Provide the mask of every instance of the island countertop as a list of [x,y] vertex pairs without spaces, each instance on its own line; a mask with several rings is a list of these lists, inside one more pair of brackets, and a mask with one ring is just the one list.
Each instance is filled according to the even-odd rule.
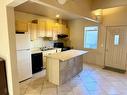
[[48,57],[61,60],[61,61],[65,61],[75,57],[78,56],[82,55],[88,52],[89,51],[77,50],[71,49],[73,50],[70,50],[58,53],[53,54],[46,56]]

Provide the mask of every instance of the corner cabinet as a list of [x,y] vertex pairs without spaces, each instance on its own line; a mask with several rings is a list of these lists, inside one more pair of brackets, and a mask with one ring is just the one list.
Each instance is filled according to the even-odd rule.
[[38,24],[32,23],[28,23],[28,32],[30,33],[30,37],[31,41],[36,40],[37,36],[38,28]]

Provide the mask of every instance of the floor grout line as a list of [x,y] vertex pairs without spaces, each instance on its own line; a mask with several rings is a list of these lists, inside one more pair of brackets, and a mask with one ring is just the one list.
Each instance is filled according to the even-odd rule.
[[43,89],[44,83],[43,81],[42,83],[41,90],[40,91],[40,95],[41,95]]
[[[87,95],[127,95],[127,92],[125,91],[127,88],[127,80],[126,82],[127,78],[126,74],[123,75],[111,72],[109,72],[97,67],[86,65],[82,72],[76,76],[71,80],[64,85],[60,86],[56,86],[49,82],[48,81],[45,77],[44,75],[40,77],[37,77],[37,80],[35,75],[34,80],[34,81],[29,81],[31,82],[24,85],[22,85],[27,87],[24,90],[24,95],[27,94],[27,90],[29,89],[30,85],[31,84],[34,86],[35,85],[31,83],[35,83],[35,84],[40,85],[39,91],[40,91],[38,95],[42,95],[44,90],[44,93],[48,93],[45,95],[53,95],[53,93],[55,93],[55,95]],[[41,81],[41,85],[39,84]],[[29,95],[33,95],[35,94],[31,94]],[[51,91],[52,91],[54,92],[50,92]],[[118,94],[121,93],[123,94]],[[117,89],[118,88],[120,89]],[[84,91],[86,92],[83,92]],[[85,94],[86,93],[88,94]]]

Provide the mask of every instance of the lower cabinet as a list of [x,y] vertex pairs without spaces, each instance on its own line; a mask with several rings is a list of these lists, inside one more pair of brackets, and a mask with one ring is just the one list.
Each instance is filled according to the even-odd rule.
[[46,68],[46,61],[47,63],[46,59],[47,61],[46,56],[54,53],[56,53],[61,52],[61,48],[56,49],[52,50],[43,51],[43,68]]
[[37,39],[37,36],[38,28],[37,24],[33,23],[29,23],[28,26],[28,31],[30,34],[30,40],[32,41]]

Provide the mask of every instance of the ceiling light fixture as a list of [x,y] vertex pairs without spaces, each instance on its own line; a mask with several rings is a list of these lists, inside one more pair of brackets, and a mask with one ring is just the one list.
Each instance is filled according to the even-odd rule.
[[102,23],[103,17],[103,10],[102,9],[98,9],[92,12],[93,16],[95,19],[96,20],[100,23]]
[[63,5],[68,1],[66,0],[57,0],[58,3],[62,5]]
[[61,16],[58,14],[57,13],[56,18],[59,18]]

